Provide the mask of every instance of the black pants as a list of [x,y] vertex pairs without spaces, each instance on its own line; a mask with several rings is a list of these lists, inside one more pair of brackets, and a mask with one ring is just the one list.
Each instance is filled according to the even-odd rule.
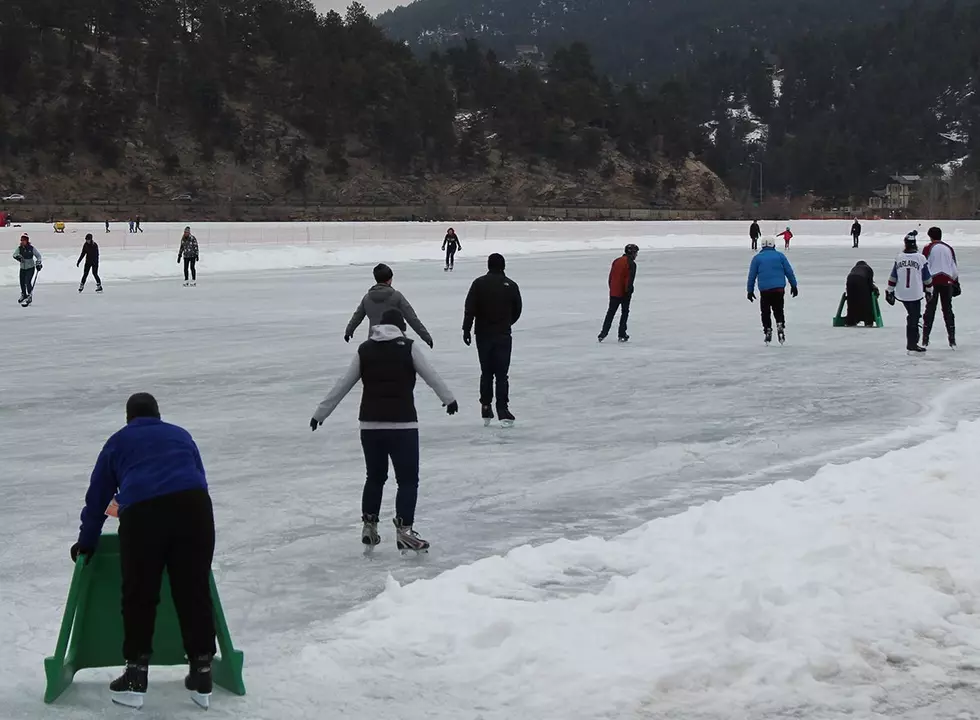
[[907,348],[911,348],[919,344],[919,324],[922,313],[922,300],[915,301],[902,301],[907,311]]
[[768,290],[760,292],[760,304],[762,324],[765,330],[772,330],[772,316],[774,316],[777,325],[785,323],[784,309],[785,297],[785,292],[782,290]]
[[163,570],[167,569],[173,600],[180,626],[185,651],[189,657],[215,654],[215,627],[209,582],[215,542],[215,532],[211,499],[206,490],[191,490],[158,497],[127,507],[120,515],[119,533],[122,581],[122,610],[124,630],[123,658],[135,662],[140,656],[152,655],[152,641]]
[[858,248],[859,246],[859,237],[858,235],[854,235],[852,236],[853,242],[853,248]]
[[952,307],[952,295],[953,287],[949,285],[935,285],[933,295],[927,300],[923,323],[923,337],[926,341],[930,336],[938,306],[941,302],[943,316],[949,339],[955,338],[955,318]]
[[484,337],[477,337],[476,342],[481,369],[480,390],[480,405],[489,406],[494,402],[494,385],[496,381],[496,408],[501,409],[509,409],[509,380],[508,376],[512,349],[512,336],[508,334],[501,334]]
[[872,325],[874,321],[873,289],[870,281],[862,275],[855,274],[847,276],[846,285],[847,309],[845,324],[849,326],[856,326],[861,323]]
[[26,269],[21,269],[19,277],[22,294],[25,296],[29,295],[32,291],[32,282],[35,272],[35,268],[30,268]]
[[388,429],[382,430],[362,430],[360,434],[366,469],[366,479],[362,496],[362,514],[379,516],[383,498],[383,489],[388,477],[389,457],[393,466],[398,487],[396,498],[396,514],[406,525],[414,524],[419,482],[419,433],[417,429]]
[[185,281],[192,279],[196,281],[196,258],[184,256],[184,275]]
[[618,332],[620,338],[626,337],[627,331],[627,326],[630,310],[631,296],[624,297],[610,297],[608,309],[602,326],[601,335],[603,337],[607,336],[611,328],[612,323],[618,309],[621,311]]
[[453,247],[447,247],[446,252],[446,268],[454,267],[454,257],[456,253],[457,249]]
[[86,263],[84,267],[81,283],[83,286],[87,280],[90,270],[98,286],[101,286],[101,280],[98,273],[98,263],[94,263],[92,264]]
[[758,248],[758,239],[757,237],[755,238],[751,238],[751,249],[753,250],[757,250]]

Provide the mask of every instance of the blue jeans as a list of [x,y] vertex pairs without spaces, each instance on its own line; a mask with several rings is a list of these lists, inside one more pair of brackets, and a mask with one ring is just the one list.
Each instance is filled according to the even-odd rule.
[[407,525],[413,525],[417,500],[419,480],[419,433],[417,429],[385,429],[381,430],[361,430],[360,434],[366,469],[366,479],[362,496],[362,514],[367,515],[380,515],[384,486],[388,477],[389,457],[394,468],[397,485],[396,514]]

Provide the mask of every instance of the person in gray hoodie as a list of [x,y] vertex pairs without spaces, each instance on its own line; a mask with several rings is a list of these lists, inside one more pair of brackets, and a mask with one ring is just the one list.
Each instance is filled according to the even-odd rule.
[[412,306],[402,294],[391,287],[393,272],[390,267],[384,264],[380,264],[375,267],[373,272],[376,283],[365,295],[355,311],[346,329],[344,337],[345,342],[349,342],[357,328],[366,316],[369,321],[369,327],[373,328],[381,323],[381,318],[386,310],[394,309],[399,311],[407,323],[431,349],[434,345],[431,335],[418,317]]

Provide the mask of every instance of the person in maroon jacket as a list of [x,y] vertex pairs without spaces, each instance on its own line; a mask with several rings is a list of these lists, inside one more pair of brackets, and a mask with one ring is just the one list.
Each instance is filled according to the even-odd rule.
[[619,342],[628,342],[627,326],[636,273],[636,259],[639,249],[635,244],[628,244],[624,250],[624,254],[613,262],[610,270],[609,281],[610,296],[608,310],[598,337],[600,343],[607,337],[617,310],[621,311],[618,332]]
[[955,250],[942,240],[942,229],[932,226],[928,231],[929,243],[923,250],[922,254],[926,257],[933,282],[934,292],[927,299],[923,322],[922,346],[928,346],[937,308],[941,302],[950,348],[956,348],[955,327],[955,319],[951,300],[961,294]]

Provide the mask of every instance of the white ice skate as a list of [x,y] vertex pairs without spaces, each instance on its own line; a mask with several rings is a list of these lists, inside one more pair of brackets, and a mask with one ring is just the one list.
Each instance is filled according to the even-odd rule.
[[363,522],[362,533],[362,543],[367,546],[372,547],[380,544],[381,538],[378,532],[378,525],[379,519],[377,515],[362,515]]
[[411,551],[418,553],[427,553],[430,546],[429,542],[421,538],[418,533],[414,531],[412,525],[407,525],[399,518],[395,518],[393,521],[396,528],[396,543],[399,550],[404,554]]

